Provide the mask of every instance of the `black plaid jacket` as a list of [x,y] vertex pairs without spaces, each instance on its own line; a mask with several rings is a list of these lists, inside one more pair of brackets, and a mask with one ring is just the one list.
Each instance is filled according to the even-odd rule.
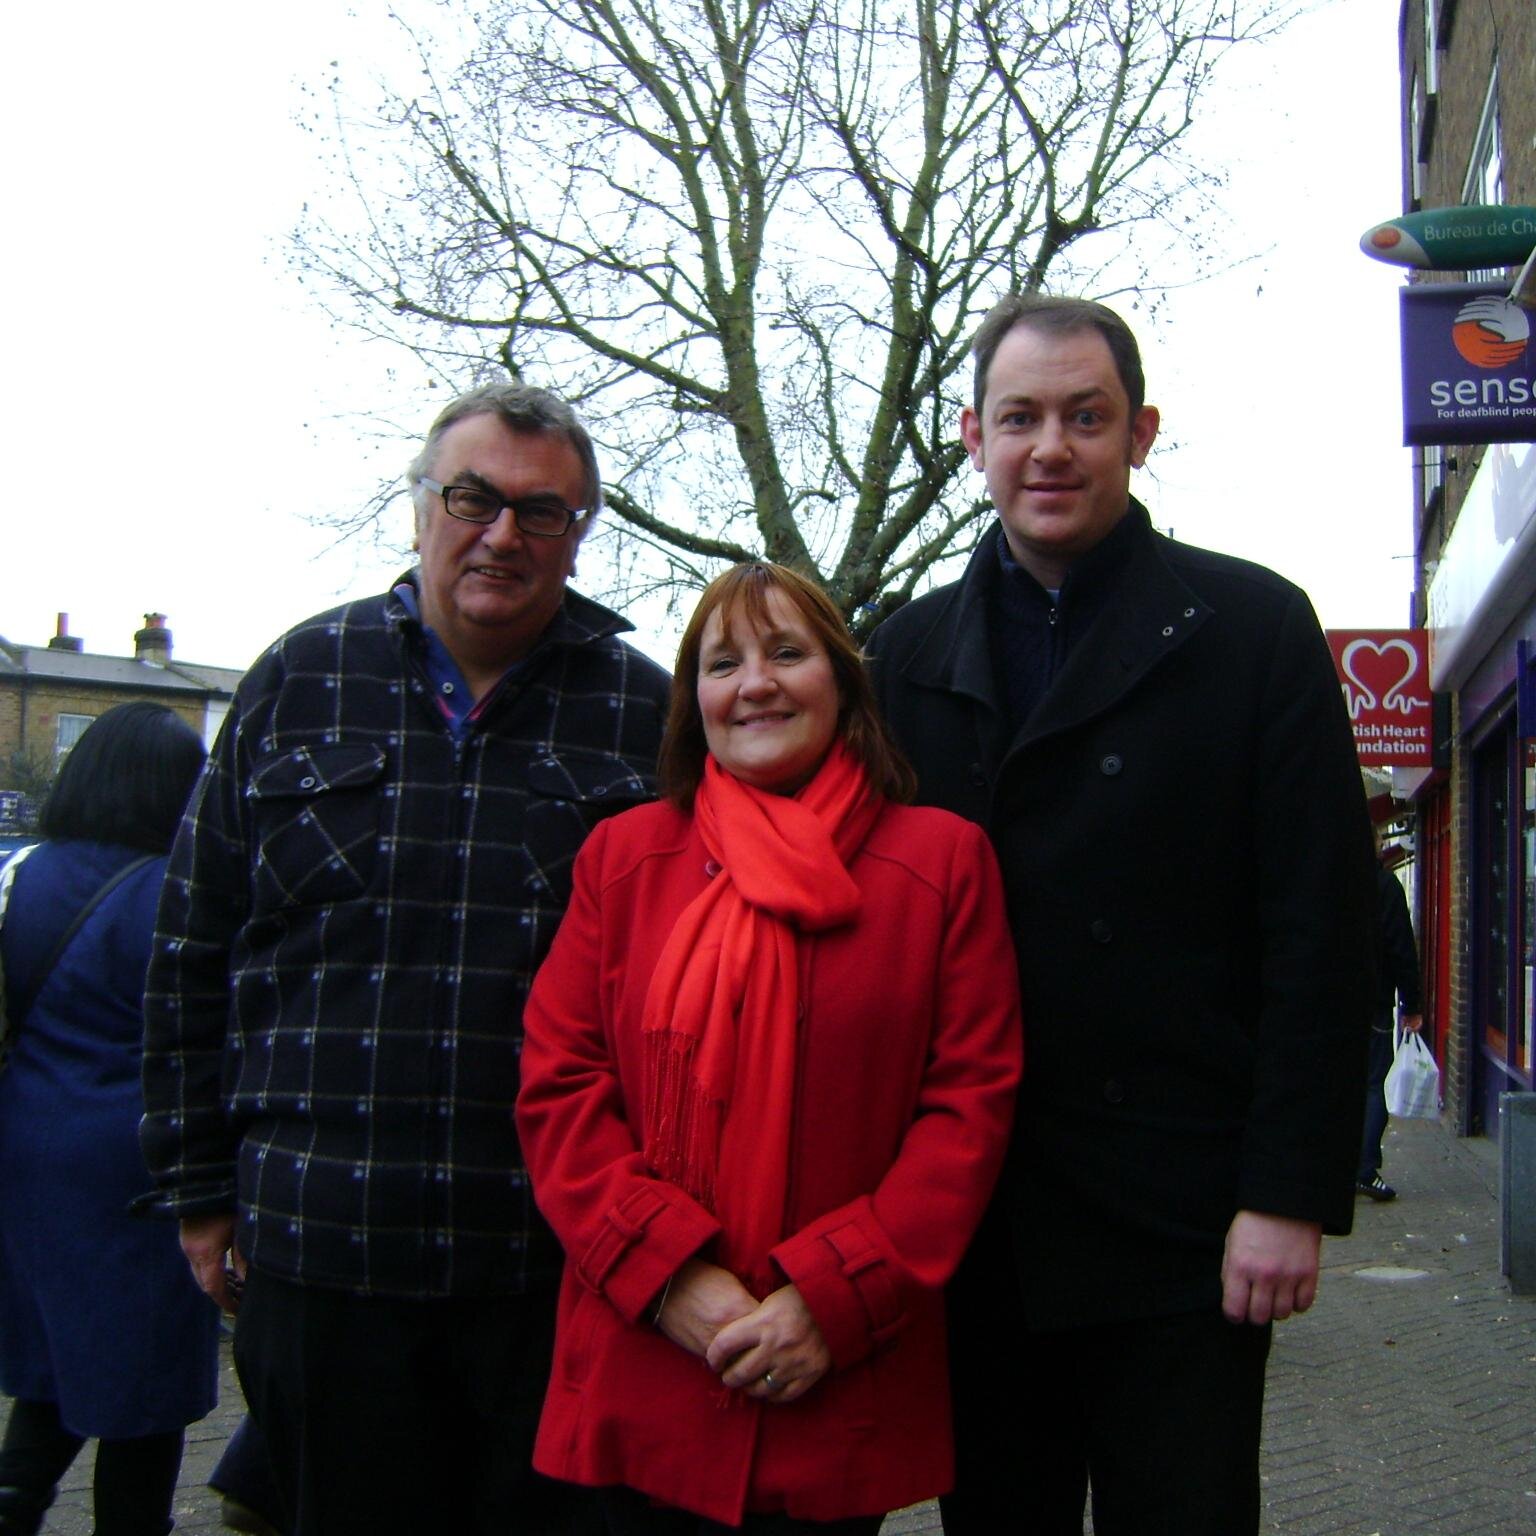
[[437,709],[419,655],[420,629],[393,593],[343,606],[294,628],[261,657],[241,684],[172,852],[147,982],[142,1142],[161,1208],[183,1216],[239,1209],[239,1245],[252,1264],[297,1282],[403,1297],[510,1293],[559,1268],[559,1249],[534,1208],[512,1121],[525,995],[567,903],[572,859],[597,820],[650,796],[668,688],[666,672],[614,636],[629,624],[571,591],[536,649],[457,742]]

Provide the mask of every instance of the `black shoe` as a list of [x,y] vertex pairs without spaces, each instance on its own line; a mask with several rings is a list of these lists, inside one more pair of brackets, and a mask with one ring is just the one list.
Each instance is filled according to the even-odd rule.
[[227,1495],[223,1495],[221,1507],[221,1523],[224,1529],[235,1532],[246,1533],[250,1536],[282,1536],[277,1528],[257,1512]]
[[0,1536],[33,1536],[41,1530],[45,1513],[53,1501],[54,1492],[50,1491],[41,1499],[34,1493],[18,1487],[0,1485]]
[[1396,1190],[1383,1181],[1379,1174],[1373,1174],[1369,1179],[1357,1181],[1357,1193],[1379,1203],[1389,1202],[1396,1198]]

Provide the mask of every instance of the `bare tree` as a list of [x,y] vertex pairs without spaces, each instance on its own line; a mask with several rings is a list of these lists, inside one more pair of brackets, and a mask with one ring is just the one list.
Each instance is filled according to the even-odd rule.
[[354,322],[405,344],[454,387],[502,370],[550,383],[581,404],[618,476],[605,488],[610,508],[664,581],[697,586],[717,563],[763,554],[818,575],[861,631],[907,599],[939,560],[968,552],[984,524],[954,429],[968,375],[966,344],[982,312],[1006,290],[1047,287],[1108,295],[1190,276],[1215,179],[1181,153],[1202,90],[1223,52],[1282,23],[1295,0],[487,0],[451,41],[406,27],[422,73],[419,92],[391,93],[376,116],[334,118],[348,209],[310,212],[297,236],[300,263]]

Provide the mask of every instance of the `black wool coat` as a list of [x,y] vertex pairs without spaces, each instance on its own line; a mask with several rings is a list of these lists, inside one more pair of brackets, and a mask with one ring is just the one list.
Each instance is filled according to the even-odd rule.
[[987,827],[1001,859],[1019,960],[1027,1042],[1025,1077],[1011,1165],[997,1198],[1012,1227],[1029,1323],[1057,1327],[1174,1313],[1216,1303],[1225,1231],[1240,1208],[1312,1220],[1336,1234],[1351,1227],[1373,969],[1373,861],[1364,796],[1347,718],[1327,646],[1304,592],[1269,570],[1162,538],[1133,501],[1096,599],[1037,708],[1010,737],[989,643],[987,613],[1001,576],[994,529],[958,582],[917,599],[880,626],[871,643],[877,690],[891,727],[919,774],[919,801],[945,806]]
[[1419,955],[1404,888],[1395,875],[1378,863],[1376,871],[1377,908],[1377,976],[1376,991],[1377,1027],[1391,1028],[1394,1005],[1400,1000],[1404,1014],[1417,1015],[1422,1013],[1422,991]]

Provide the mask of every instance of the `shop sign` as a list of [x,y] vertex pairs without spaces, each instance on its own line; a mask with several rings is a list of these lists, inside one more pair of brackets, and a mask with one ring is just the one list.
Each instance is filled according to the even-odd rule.
[[1432,766],[1432,698],[1429,681],[1426,631],[1416,630],[1331,630],[1327,633],[1361,764],[1410,768]]
[[1461,205],[1409,213],[1374,226],[1361,237],[1360,246],[1366,255],[1388,263],[1419,269],[1464,271],[1522,264],[1536,247],[1536,207],[1512,205]]
[[1536,441],[1536,349],[1531,346],[1530,314],[1509,300],[1503,284],[1417,284],[1400,290],[1404,441],[1406,445]]
[[1428,586],[1427,603],[1432,687],[1439,693],[1461,690],[1509,627],[1531,607],[1536,586],[1536,444],[1492,444],[1483,453]]

